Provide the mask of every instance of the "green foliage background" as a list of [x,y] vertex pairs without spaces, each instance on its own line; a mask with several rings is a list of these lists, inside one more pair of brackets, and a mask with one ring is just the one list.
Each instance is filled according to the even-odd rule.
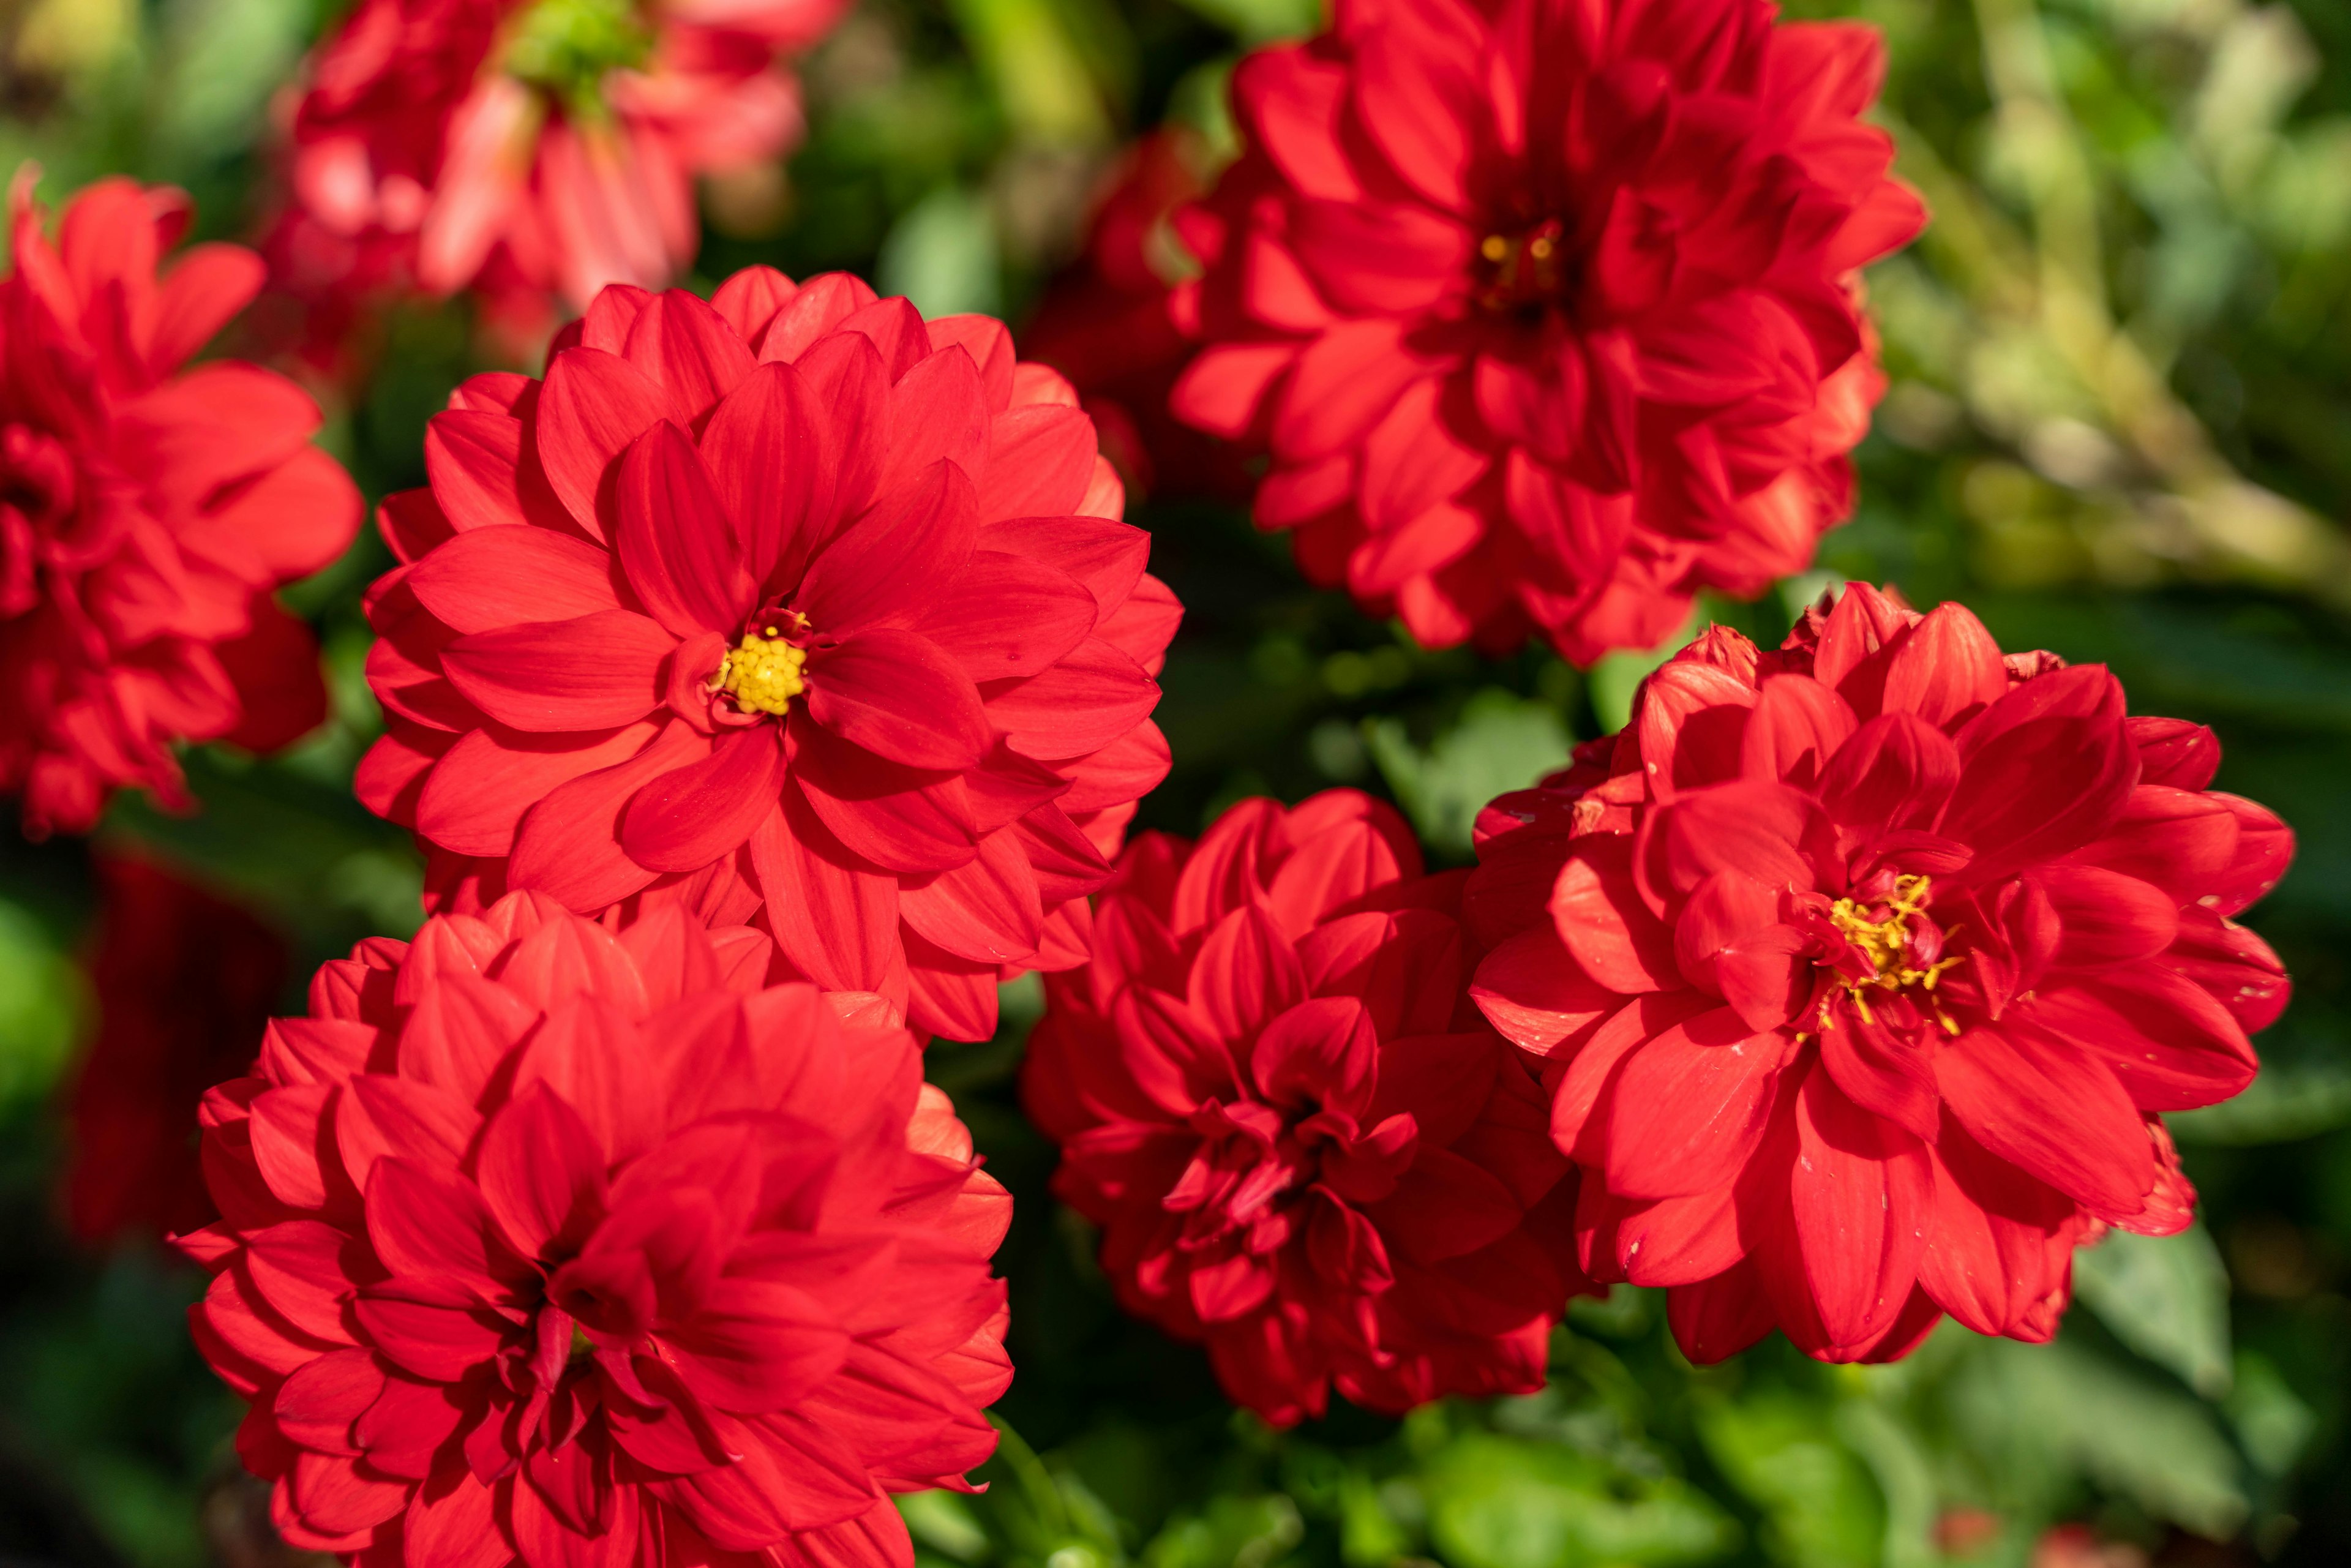
[[[2024,1564],[2052,1522],[2086,1521],[2109,1564],[2351,1562],[2351,7],[2332,0],[1792,0],[1797,14],[1856,16],[1884,29],[1892,58],[1883,116],[1937,216],[1923,242],[1870,276],[1894,386],[1863,449],[1863,507],[1808,578],[1709,614],[1771,640],[1832,576],[1891,580],[1919,603],[1963,595],[2005,643],[2112,664],[2137,709],[2210,722],[2228,748],[2220,784],[2278,808],[2302,834],[2295,870],[2252,919],[2293,967],[2298,995],[2240,1102],[2173,1120],[2206,1220],[2168,1241],[2118,1236],[2078,1261],[2079,1302],[2053,1346],[1986,1343],[1949,1325],[1900,1366],[1824,1369],[1772,1343],[1708,1372],[1679,1359],[1646,1292],[1576,1304],[1537,1398],[1430,1407],[1398,1424],[1349,1411],[1283,1436],[1232,1413],[1197,1355],[1118,1315],[1094,1270],[1085,1228],[1043,1195],[1052,1155],[1019,1118],[1009,1086],[1037,988],[1014,987],[997,1041],[934,1047],[931,1063],[1020,1203],[1002,1262],[1014,1283],[1016,1380],[986,1496],[909,1498],[905,1510],[931,1568],[1602,1567],[1616,1563]],[[869,0],[807,66],[812,133],[784,175],[714,187],[698,284],[759,259],[798,273],[848,267],[932,309],[1023,313],[1074,246],[1088,198],[1124,138],[1169,118],[1228,140],[1221,84],[1237,49],[1312,27],[1317,0]],[[77,1254],[53,1221],[57,1085],[96,1008],[72,961],[92,910],[86,846],[0,836],[0,1554],[71,1563],[276,1563],[225,1445],[237,1412],[184,1343],[193,1277],[147,1247]],[[1144,806],[1145,823],[1191,832],[1234,798],[1354,783],[1396,799],[1441,859],[1464,859],[1474,808],[1618,722],[1650,659],[1620,654],[1585,674],[1534,653],[1500,664],[1426,651],[1299,581],[1285,551],[1228,509],[1144,504],[1135,513],[1189,613],[1164,680],[1176,774]],[[108,171],[188,186],[208,235],[249,235],[266,201],[272,100],[336,7],[328,0],[0,0],[0,165],[38,158],[50,201]],[[291,597],[323,633],[337,717],[295,753],[265,764],[217,751],[188,758],[203,814],[175,821],[126,800],[103,835],[144,843],[251,901],[287,932],[301,974],[363,933],[413,928],[418,873],[405,841],[350,801],[349,769],[374,729],[356,594],[386,560],[371,539]],[[469,322],[455,307],[393,320],[368,391],[332,415],[328,439],[371,495],[421,482],[422,424],[473,361]]]

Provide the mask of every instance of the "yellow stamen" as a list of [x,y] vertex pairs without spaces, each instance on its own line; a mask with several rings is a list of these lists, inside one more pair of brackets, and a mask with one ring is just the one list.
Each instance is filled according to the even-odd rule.
[[[1893,896],[1885,901],[1888,913],[1882,920],[1871,918],[1864,905],[1847,897],[1834,902],[1829,916],[1841,934],[1869,958],[1875,973],[1866,978],[1844,980],[1843,986],[1864,1022],[1875,1022],[1863,990],[1869,987],[1894,993],[1915,984],[1927,992],[1934,991],[1940,975],[1963,961],[1965,954],[1940,958],[1922,969],[1911,967],[1908,961],[1910,932],[1907,921],[1924,912],[1930,896],[1931,880],[1928,875],[1897,876]],[[1934,1014],[1947,1032],[1956,1035],[1959,1027],[1938,1006]],[[1823,998],[1820,1020],[1824,1029],[1829,1023],[1828,1000]]]
[[1487,261],[1496,263],[1502,261],[1509,253],[1510,247],[1508,240],[1500,235],[1489,235],[1480,243],[1480,254]]
[[790,700],[806,690],[802,671],[807,657],[803,650],[790,643],[774,639],[776,628],[768,627],[768,638],[746,632],[737,648],[726,653],[716,674],[716,688],[730,694],[740,710],[783,716],[788,712]]
[[592,1354],[594,1345],[579,1324],[574,1323],[571,1333],[571,1341],[569,1354],[571,1359],[576,1360]]

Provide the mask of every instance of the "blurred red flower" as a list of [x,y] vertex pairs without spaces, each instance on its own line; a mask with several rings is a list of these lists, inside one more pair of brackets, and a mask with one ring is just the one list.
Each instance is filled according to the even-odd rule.
[[798,82],[778,61],[820,39],[847,6],[839,0],[363,0],[311,61],[293,117],[289,203],[270,246],[281,287],[322,303],[309,324],[314,336],[353,324],[330,303],[343,291],[372,292],[397,279],[440,297],[472,287],[514,344],[543,339],[558,302],[582,310],[604,284],[665,285],[694,258],[698,243],[693,176],[779,158],[804,129]]
[[426,452],[434,487],[389,499],[381,522],[402,565],[373,589],[371,680],[391,717],[359,773],[361,799],[438,847],[434,901],[470,908],[509,887],[538,889],[580,912],[681,898],[716,921],[763,917],[798,972],[827,988],[883,992],[924,1030],[975,1040],[993,1031],[998,979],[1084,960],[1090,893],[1105,880],[1134,801],[1166,772],[1153,677],[1180,612],[1166,589],[1144,574],[1148,536],[1117,520],[1121,490],[1065,381],[1016,361],[1003,327],[976,316],[934,321],[841,274],[795,286],[758,268],[729,280],[714,301],[614,287],[559,343],[544,384],[514,375],[475,377],[433,422]]
[[1050,285],[1034,316],[1019,336],[1022,353],[1065,374],[1097,428],[1102,447],[1133,494],[1246,500],[1253,486],[1243,448],[1198,432],[1173,418],[1167,404],[1175,382],[1196,347],[1196,327],[1178,307],[1193,298],[1175,287],[1197,269],[1175,236],[1171,220],[1176,209],[1204,193],[1203,170],[1211,157],[1196,132],[1164,127],[1143,137],[1123,159],[1091,222],[1084,254]]
[[1806,1353],[1829,1361],[1898,1357],[1948,1312],[1978,1333],[2045,1341],[2069,1297],[2071,1250],[2113,1227],[2161,1235],[2187,1226],[2194,1203],[2158,1113],[2210,1104],[2241,1092],[2256,1071],[2248,1034],[2275,1019],[2290,989],[2277,957],[2231,917],[2275,884],[2293,853],[2291,832],[2263,807],[2207,788],[2220,758],[2210,731],[2176,720],[2126,716],[2122,687],[2104,667],[2001,652],[1974,615],[1953,602],[1923,616],[1858,583],[1829,611],[1813,610],[1776,654],[1718,627],[1650,677],[1623,733],[1582,747],[1567,773],[1489,806],[1464,918],[1490,951],[1471,991],[1499,1030],[1543,1062],[1555,1141],[1586,1170],[1574,1230],[1593,1275],[1671,1288],[1670,1320],[1692,1360],[1719,1360],[1778,1326]]
[[1883,70],[1876,33],[1857,24],[1776,25],[1769,0],[1597,0],[1585,5],[1475,5],[1462,0],[1342,1],[1327,37],[1261,51],[1239,67],[1234,97],[1249,151],[1180,228],[1207,267],[1196,308],[1207,345],[1175,390],[1176,412],[1203,429],[1268,446],[1273,465],[1255,501],[1260,526],[1292,529],[1308,576],[1348,588],[1368,611],[1398,614],[1422,643],[1508,651],[1536,632],[1573,661],[1658,643],[1682,622],[1698,588],[1749,594],[1810,562],[1818,535],[1850,509],[1852,448],[1881,389],[1854,274],[1913,236],[1924,219],[1916,195],[1886,176],[1891,140],[1861,121]]
[[1331,1386],[1362,1406],[1395,1414],[1445,1394],[1529,1393],[1542,1386],[1550,1329],[1582,1279],[1570,1252],[1533,1238],[1565,1234],[1574,1206],[1568,1166],[1549,1145],[1539,1085],[1462,996],[1468,959],[1455,914],[1462,874],[1424,877],[1411,833],[1392,810],[1352,790],[1332,790],[1287,811],[1269,800],[1242,801],[1194,845],[1158,832],[1136,840],[1101,899],[1092,965],[1048,980],[1049,1009],[1033,1033],[1022,1087],[1032,1119],[1063,1147],[1053,1191],[1104,1229],[1102,1263],[1128,1310],[1206,1347],[1228,1396],[1279,1425],[1322,1414]]
[[249,1070],[286,977],[287,954],[282,939],[251,913],[146,860],[109,854],[95,862],[102,899],[88,974],[98,1002],[98,1031],[68,1093],[69,1141],[62,1193],[68,1224],[78,1238],[96,1244],[133,1230],[152,1236],[193,1229],[217,1216],[204,1186],[197,1156],[197,1110],[205,1090]]
[[994,1448],[981,1409],[1008,1383],[1003,1287],[987,1271],[1010,1209],[902,1029],[877,1020],[872,998],[826,998],[805,985],[763,986],[769,944],[747,929],[707,933],[671,908],[616,934],[528,893],[475,915],[438,915],[409,944],[372,937],[314,977],[310,1017],[272,1022],[254,1073],[207,1096],[204,1163],[225,1218],[183,1241],[214,1277],[191,1321],[213,1367],[254,1406],[237,1438],[246,1467],[275,1484],[274,1520],[291,1545],[416,1568],[633,1563],[912,1563],[911,1545],[886,1493],[951,1484]]
[[262,279],[258,258],[236,246],[199,245],[159,275],[159,262],[186,228],[191,210],[182,193],[110,178],[69,202],[56,245],[45,236],[28,168],[10,195],[14,269],[0,288],[0,791],[19,792],[27,832],[87,831],[116,787],[139,785],[173,810],[191,805],[172,748],[179,741],[224,739],[256,751],[284,746],[324,720],[327,704],[310,632],[274,602],[272,590],[330,563],[352,539],[360,516],[359,494],[339,465],[308,443],[320,417],[308,396],[281,376],[236,361],[182,368],[253,297]]

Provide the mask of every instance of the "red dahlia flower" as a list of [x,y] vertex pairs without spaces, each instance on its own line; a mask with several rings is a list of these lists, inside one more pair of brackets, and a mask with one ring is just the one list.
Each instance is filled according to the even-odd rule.
[[1083,961],[1089,894],[1103,881],[1134,802],[1166,771],[1152,677],[1180,612],[1164,587],[1144,575],[1148,537],[1118,520],[1119,488],[1064,381],[1015,361],[1003,327],[980,317],[925,323],[912,306],[835,274],[798,287],[764,267],[737,275],[709,305],[686,293],[607,289],[539,383],[514,375],[475,377],[433,422],[426,452],[434,486],[387,501],[382,527],[403,564],[374,588],[371,683],[390,713],[388,732],[360,769],[361,798],[439,847],[434,899],[465,908],[507,887],[538,889],[588,915],[630,898],[687,899],[712,919],[763,918],[799,972],[827,988],[884,992],[923,1029],[975,1040],[992,1032],[998,978]]
[[485,914],[429,919],[413,944],[371,938],[314,977],[310,1017],[273,1022],[253,1073],[207,1096],[204,1159],[223,1218],[182,1243],[214,1277],[191,1318],[200,1348],[253,1408],[237,1438],[246,1466],[274,1484],[274,1520],[291,1545],[406,1568],[559,1568],[662,1562],[733,1568],[913,1563],[890,1493],[950,1484],[993,1450],[994,1432],[978,1411],[1006,1387],[1004,1288],[987,1271],[1009,1211],[942,1093],[922,1083],[914,1040],[862,1005],[797,984],[762,987],[769,944],[744,928],[707,933],[671,908],[618,933],[521,893]]
[[310,632],[275,603],[271,591],[333,561],[355,534],[360,504],[348,476],[308,440],[320,420],[315,404],[286,379],[241,361],[183,365],[252,298],[262,278],[257,258],[236,246],[200,245],[159,276],[159,260],[185,229],[191,209],[181,193],[110,178],[70,202],[55,246],[44,235],[28,170],[10,197],[14,273],[0,282],[0,791],[21,792],[27,831],[89,830],[113,788],[140,785],[174,809],[189,804],[173,744],[222,738],[257,751],[287,744],[324,719],[327,706]]
[[2289,983],[2267,945],[2230,919],[2273,885],[2292,855],[2291,833],[2264,808],[2208,788],[2220,757],[2210,732],[2180,721],[2126,716],[2122,688],[2104,667],[2001,653],[1967,609],[1948,603],[1922,616],[1857,583],[1827,613],[1813,610],[1775,654],[1718,628],[1650,677],[1624,732],[1583,747],[1566,774],[1489,806],[1464,911],[1487,956],[1471,990],[1498,1029],[1543,1062],[1554,1138],[1586,1171],[1574,1226],[1583,1266],[1597,1277],[1670,1288],[1674,1331],[1693,1360],[1719,1360],[1776,1327],[1823,1360],[1887,1359],[1907,1353],[1946,1312],[1979,1333],[2045,1341],[2068,1297],[2072,1249],[2116,1227],[2155,1235],[2184,1228],[2194,1203],[2158,1113],[2215,1103],[2244,1089],[2257,1068],[2249,1038],[2285,1005]]
[[99,1243],[132,1229],[152,1236],[192,1229],[216,1218],[196,1161],[197,1109],[206,1089],[247,1071],[286,977],[287,955],[281,937],[247,911],[150,862],[108,854],[96,862],[102,903],[88,974],[99,1013],[97,1035],[77,1073],[68,1101],[69,1154],[62,1186],[66,1218],[75,1236]]
[[1193,845],[1154,832],[1132,844],[1101,904],[1091,967],[1048,980],[1049,1009],[1031,1038],[1023,1093],[1034,1121],[1063,1146],[1054,1192],[1103,1228],[1102,1265],[1127,1309],[1206,1347],[1228,1396],[1279,1425],[1323,1413],[1332,1385],[1358,1405],[1395,1414],[1445,1394],[1529,1393],[1542,1385],[1549,1331],[1581,1279],[1570,1254],[1541,1245],[1531,1210],[1564,1233],[1574,1202],[1567,1166],[1548,1145],[1538,1084],[1463,998],[1466,951],[1456,915],[1461,875],[1424,877],[1412,835],[1392,810],[1351,790],[1332,790],[1287,811],[1268,800],[1245,800]]
[[374,253],[389,242],[418,287],[439,296],[473,287],[519,327],[549,320],[549,294],[580,310],[606,283],[665,284],[693,259],[698,242],[692,177],[778,158],[802,132],[799,86],[777,61],[820,38],[845,7],[842,0],[363,0],[314,59],[293,122],[292,207],[282,221],[297,238],[272,249],[295,265],[283,281],[300,293],[382,273]]
[[1851,23],[1775,26],[1769,0],[1342,0],[1327,37],[1265,50],[1240,66],[1234,97],[1249,150],[1183,229],[1207,267],[1197,306],[1206,347],[1175,391],[1176,412],[1207,430],[1270,446],[1273,465],[1255,501],[1261,527],[1295,529],[1301,565],[1376,613],[1397,613],[1423,643],[1508,650],[1536,631],[1573,661],[1662,640],[1704,586],[1747,594],[1809,562],[1818,536],[1849,509],[1852,448],[1880,390],[1855,269],[1908,241],[1923,222],[1916,196],[1886,176],[1891,141],[1857,119],[1875,97],[1883,55],[1875,31]]

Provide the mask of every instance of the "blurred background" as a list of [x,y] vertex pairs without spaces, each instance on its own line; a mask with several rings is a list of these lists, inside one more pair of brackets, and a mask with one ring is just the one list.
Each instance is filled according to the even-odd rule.
[[[1043,1194],[1052,1153],[1019,1118],[1009,1084],[1037,991],[1015,986],[997,1041],[932,1048],[931,1065],[1021,1201],[1001,1262],[1014,1282],[1016,1379],[987,1496],[906,1501],[929,1568],[1577,1567],[1682,1563],[2085,1568],[2351,1562],[2351,8],[2339,0],[1796,0],[1792,14],[1859,16],[1884,30],[1892,59],[1881,117],[1936,216],[1921,243],[1868,276],[1892,385],[1860,458],[1863,502],[1809,577],[1704,613],[1771,642],[1831,578],[1892,581],[1918,604],[1963,596],[2005,644],[2112,664],[2136,708],[2208,722],[2227,747],[2219,785],[2273,806],[2302,835],[2293,873],[2250,918],[2294,973],[2297,995],[2239,1102],[2171,1119],[2204,1218],[2177,1239],[2116,1236],[2077,1261],[2077,1305],[2052,1346],[1982,1342],[1950,1323],[1899,1366],[1826,1368],[1771,1343],[1703,1373],[1680,1361],[1646,1292],[1577,1303],[1538,1398],[1428,1407],[1399,1424],[1349,1411],[1281,1436],[1231,1412],[1196,1354],[1118,1316],[1092,1267],[1092,1238]],[[1190,833],[1238,796],[1356,785],[1395,799],[1440,860],[1466,861],[1474,810],[1616,724],[1659,651],[1575,672],[1552,657],[1429,653],[1298,579],[1283,542],[1249,528],[1244,469],[1165,427],[1158,290],[1186,265],[1164,219],[1231,151],[1223,85],[1239,51],[1319,26],[1318,0],[864,0],[801,66],[810,131],[789,162],[705,182],[698,288],[748,263],[858,272],[929,311],[999,312],[1084,389],[1187,616],[1163,682],[1176,773],[1144,806],[1143,823]],[[182,1317],[200,1281],[156,1237],[204,1218],[187,1110],[202,1085],[243,1069],[267,1012],[298,1009],[309,970],[364,934],[413,929],[419,873],[405,840],[350,800],[350,769],[374,731],[358,592],[390,560],[371,537],[288,599],[320,629],[336,702],[329,727],[266,764],[215,747],[187,758],[202,813],[177,820],[125,799],[92,842],[0,838],[0,1562],[172,1568],[290,1563],[228,1446],[238,1409],[189,1348]],[[37,159],[47,201],[114,171],[188,188],[204,237],[253,239],[267,216],[287,84],[340,7],[330,0],[0,0],[0,169]],[[331,387],[327,440],[371,496],[423,482],[422,428],[459,377],[504,355],[460,304],[387,312]]]

